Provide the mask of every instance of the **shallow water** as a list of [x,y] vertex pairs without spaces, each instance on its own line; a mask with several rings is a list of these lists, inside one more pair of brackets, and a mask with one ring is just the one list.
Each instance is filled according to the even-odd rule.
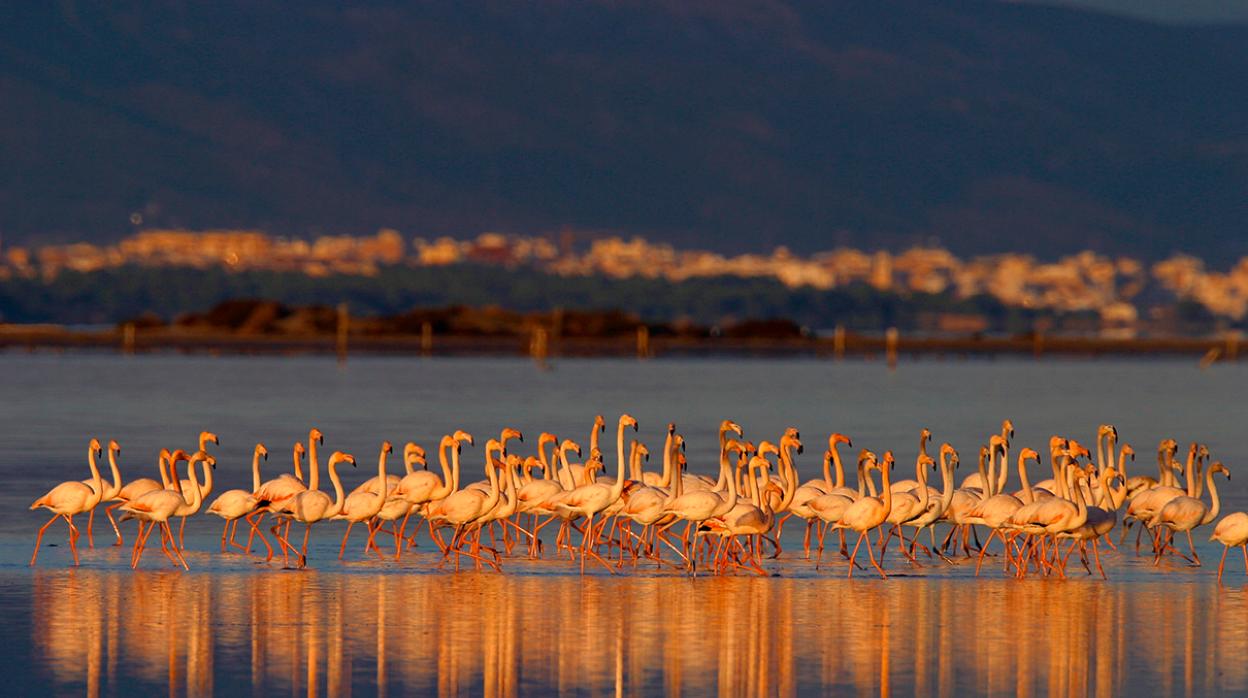
[[[34,530],[48,518],[24,508],[59,480],[83,476],[86,439],[119,440],[124,477],[154,476],[155,453],[161,446],[191,448],[200,428],[220,434],[216,491],[248,485],[251,447],[262,439],[273,453],[267,474],[288,468],[289,445],[315,424],[326,433],[325,449],[355,452],[362,468],[343,475],[349,487],[371,474],[380,439],[434,446],[438,435],[460,427],[485,438],[507,423],[533,437],[544,429],[585,442],[592,414],[628,411],[641,421],[640,437],[658,452],[666,422],[675,421],[688,439],[692,471],[711,472],[718,420],[733,417],[753,439],[774,438],[788,425],[800,427],[808,451],[797,462],[804,477],[815,476],[828,431],[850,433],[856,447],[896,450],[899,473],[912,467],[920,426],[968,454],[1008,415],[1017,427],[1016,444],[1041,447],[1055,431],[1093,441],[1096,424],[1111,421],[1140,454],[1132,474],[1155,472],[1152,453],[1160,437],[1203,441],[1237,476],[1220,484],[1225,511],[1245,506],[1238,406],[1248,372],[1234,365],[1200,371],[1188,361],[921,361],[889,373],[880,363],[800,361],[562,361],[545,373],[520,360],[355,358],[344,368],[322,358],[231,358],[8,354],[0,357],[0,476],[0,605],[3,672],[18,693],[152,694],[372,694],[719,693],[725,695],[839,693],[941,694],[1203,694],[1248,691],[1243,557],[1232,555],[1225,588],[1214,581],[1220,547],[1196,536],[1205,567],[1135,557],[1128,547],[1102,557],[1110,580],[1090,579],[1073,559],[1070,579],[1004,579],[994,558],[976,580],[973,563],[910,565],[890,552],[888,581],[831,561],[820,570],[801,558],[801,526],[786,526],[783,557],[764,563],[771,576],[688,577],[648,565],[611,577],[599,566],[583,577],[571,562],[504,560],[505,575],[440,569],[428,542],[398,565],[361,557],[362,535],[350,544],[346,563],[336,561],[341,525],[314,528],[310,571],[296,572],[218,552],[219,521],[196,518],[188,525],[189,573],[174,572],[156,548],[131,572],[126,551],[107,546],[83,553],[83,566],[72,570],[61,524],[50,530],[36,568],[27,568]],[[480,440],[464,466],[480,472]],[[96,539],[112,542],[104,521]]]

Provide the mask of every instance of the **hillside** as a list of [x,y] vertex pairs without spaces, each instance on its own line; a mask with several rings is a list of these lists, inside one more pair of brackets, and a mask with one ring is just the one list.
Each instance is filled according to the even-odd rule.
[[786,244],[802,252],[839,245],[898,246],[936,238],[959,254],[1021,249],[1047,257],[1086,248],[1155,258],[1178,249],[1218,260],[1248,253],[1248,90],[1248,28],[1157,25],[1060,8],[993,2],[910,0],[888,3],[760,0],[400,4],[223,0],[209,5],[145,2],[16,4],[0,9],[0,227],[5,241],[112,240],[130,232],[133,211],[153,226],[262,228],[276,233],[371,232],[382,225],[424,235],[570,230],[642,233],[653,239],[737,251]]

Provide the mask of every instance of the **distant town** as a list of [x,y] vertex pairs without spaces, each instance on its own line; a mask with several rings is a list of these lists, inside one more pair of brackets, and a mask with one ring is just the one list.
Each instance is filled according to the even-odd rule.
[[[681,249],[639,238],[599,237],[575,243],[570,235],[524,236],[484,233],[469,239],[407,237],[387,228],[367,237],[329,236],[306,240],[243,230],[150,230],[142,231],[113,245],[75,244],[34,247],[6,246],[0,249],[0,281],[22,279],[52,282],[67,271],[87,274],[124,267],[218,269],[235,272],[278,272],[317,276],[374,276],[388,268],[429,268],[468,264],[531,269],[556,276],[600,276],[615,279],[646,278],[674,282],[720,277],[772,279],[791,289],[809,288],[824,291],[859,285],[901,297],[926,294],[963,299],[988,296],[1006,307],[1061,314],[1074,313],[1097,316],[1101,333],[1129,333],[1182,303],[1199,308],[1226,326],[1239,324],[1248,312],[1248,259],[1239,260],[1228,272],[1210,271],[1200,259],[1179,255],[1151,264],[1135,259],[1084,252],[1047,262],[1017,253],[961,259],[943,248],[917,247],[897,253],[840,248],[803,257],[780,247],[770,253],[727,256],[713,251]],[[972,332],[984,329],[973,315],[947,314],[938,330]]]

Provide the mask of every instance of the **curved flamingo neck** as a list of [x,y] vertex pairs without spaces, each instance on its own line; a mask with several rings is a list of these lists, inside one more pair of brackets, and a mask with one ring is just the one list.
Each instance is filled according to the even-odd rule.
[[[319,465],[315,456],[315,445],[309,452],[308,466],[309,464],[309,480],[307,481],[309,490],[319,490]],[[296,477],[302,481],[303,472],[297,472]]]
[[[309,447],[307,451],[308,463],[309,467],[314,473],[319,469],[318,446],[319,439],[313,439],[309,438]],[[303,474],[299,468],[298,462],[296,462],[296,477],[302,481],[303,479]]]
[[930,494],[928,486],[928,477],[927,472],[928,468],[920,465],[917,479],[919,483],[920,495],[920,511],[926,511],[930,500]]
[[339,476],[336,469],[340,461],[331,457],[327,467],[330,480],[334,489],[335,497],[333,503],[327,512],[324,518],[331,518],[341,513],[345,499],[345,493]]
[[1009,444],[1008,440],[1003,439],[1003,442],[1000,447],[1000,459],[998,475],[998,479],[996,485],[995,493],[999,493],[1004,492],[1008,483]]
[[387,495],[388,485],[386,474],[386,462],[388,453],[387,449],[383,448],[380,453],[378,461],[378,483],[376,487],[378,497],[383,498]]
[[1186,488],[1188,496],[1196,497],[1198,491],[1196,488],[1198,484],[1199,476],[1193,477],[1196,457],[1196,448],[1189,448],[1189,450],[1184,471],[1184,476],[1186,483]]
[[[447,462],[445,453],[446,437],[438,445],[438,456],[439,462],[442,472],[442,481],[439,487],[429,494],[430,501],[444,498],[449,495],[452,490],[453,484],[453,473]],[[454,442],[453,446],[458,450],[458,442]]]
[[111,474],[113,481],[110,487],[111,495],[115,495],[122,487],[121,477],[116,458],[116,453],[114,449],[110,448],[108,454],[108,458],[110,466]]
[[1220,514],[1220,498],[1213,477],[1214,468],[1211,466],[1206,473],[1206,485],[1210,491],[1211,499],[1211,506],[1206,515],[1202,518],[1201,525],[1206,525],[1212,522]]
[[171,456],[167,452],[162,450],[158,457],[158,470],[161,480],[163,489],[171,489],[169,473],[170,469],[169,462]]
[[302,453],[301,449],[293,449],[292,454],[294,474],[295,478],[300,482],[304,482],[304,476],[302,466]]
[[624,436],[626,425],[622,419],[619,423],[617,431],[617,475],[615,483],[612,484],[610,491],[610,501],[613,502],[619,498],[622,494],[624,486],[625,472],[625,459]]
[[558,452],[559,462],[556,471],[557,479],[561,487],[565,490],[572,490],[575,486],[575,482],[567,456],[567,449],[561,444]]
[[196,470],[196,465],[204,460],[204,452],[200,451],[193,455],[189,461],[187,466],[189,482],[191,486],[191,500],[187,503],[193,508],[198,508],[202,502],[202,494]]
[[261,457],[261,453],[259,449],[256,449],[253,454],[252,475],[253,473],[253,493],[259,491],[262,483],[260,464]]
[[1034,495],[1026,470],[1026,459],[1023,453],[1020,453],[1018,459],[1018,467],[1019,475],[1022,485],[1024,496],[1023,502],[1026,504],[1034,503],[1035,500]]
[[91,508],[98,504],[104,496],[102,477],[96,460],[95,449],[89,445],[88,463],[90,471],[92,475],[90,488],[92,493],[88,496],[87,502]]
[[941,512],[947,510],[951,504],[954,494],[954,477],[953,466],[942,455],[941,462],[941,471],[943,483],[942,494],[940,500]]

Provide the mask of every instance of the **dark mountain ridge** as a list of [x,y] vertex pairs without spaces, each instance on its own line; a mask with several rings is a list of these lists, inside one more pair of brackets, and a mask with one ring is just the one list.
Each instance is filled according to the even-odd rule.
[[1047,257],[1088,248],[1154,258],[1180,249],[1217,260],[1248,253],[1248,89],[1248,26],[1167,26],[1046,6],[953,0],[902,0],[891,3],[791,1],[448,3],[225,2],[208,5],[174,2],[15,4],[0,10],[0,229],[6,241],[111,240],[130,233],[135,212],[146,226],[253,227],[284,234],[367,233],[384,226],[423,235],[570,230],[636,233],[686,246],[759,251],[782,243],[804,253],[845,243],[873,249],[937,240],[961,255],[1017,249]]

